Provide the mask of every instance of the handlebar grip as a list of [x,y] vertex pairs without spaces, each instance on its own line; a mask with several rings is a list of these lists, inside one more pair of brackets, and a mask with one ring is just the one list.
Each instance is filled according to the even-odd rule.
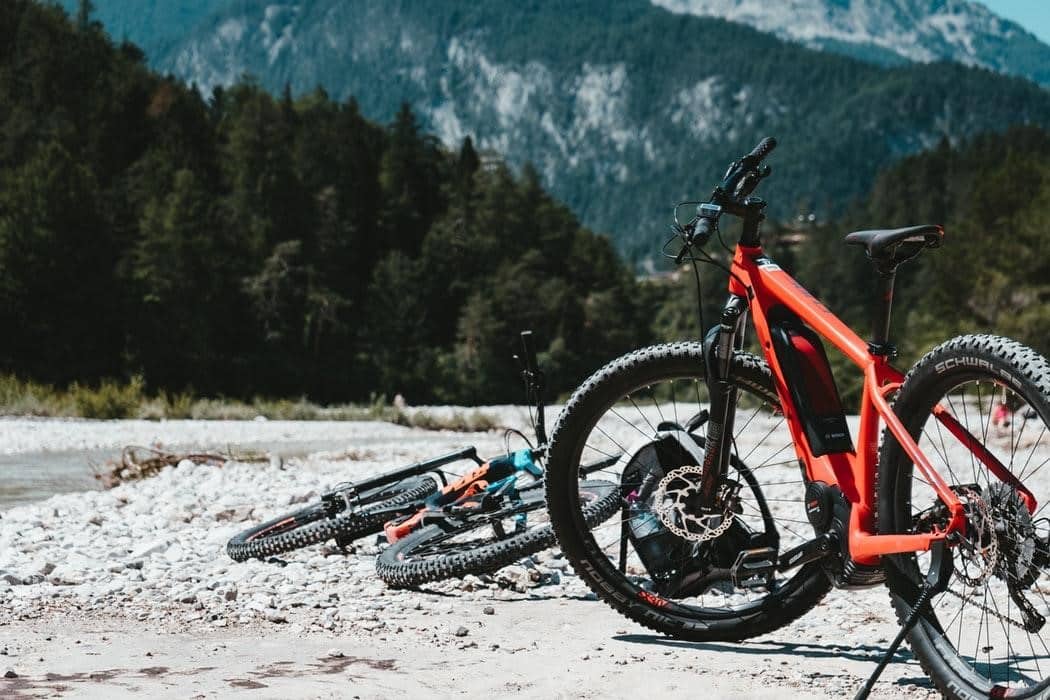
[[698,220],[689,242],[703,245],[709,239],[713,232],[714,220],[708,217],[702,217]]
[[533,337],[533,333],[530,329],[520,333],[521,338],[524,351],[524,355],[523,359],[527,370],[531,372],[535,371],[538,366],[537,357]]
[[764,159],[776,148],[777,142],[775,138],[771,137],[765,137],[745,158],[756,164],[760,162]]

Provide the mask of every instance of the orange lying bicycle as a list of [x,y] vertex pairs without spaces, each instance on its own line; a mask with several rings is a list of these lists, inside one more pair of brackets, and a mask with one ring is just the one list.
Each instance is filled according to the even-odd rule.
[[[948,697],[1046,698],[1050,693],[1050,652],[1046,637],[1050,521],[1042,514],[1050,491],[1050,363],[1016,341],[989,335],[961,336],[937,346],[904,375],[891,365],[890,312],[897,266],[942,243],[944,230],[934,225],[850,233],[845,242],[862,247],[876,269],[874,324],[870,341],[864,341],[763,252],[760,230],[765,202],[750,194],[771,169],[761,163],[776,145],[769,138],[730,167],[721,183],[688,223],[676,223],[677,261],[709,262],[729,271],[729,294],[718,323],[699,341],[640,349],[601,368],[575,392],[558,421],[548,452],[547,495],[552,523],[564,552],[595,593],[627,617],[662,633],[689,640],[740,640],[777,630],[811,610],[830,589],[887,585],[902,629],[858,697],[865,697],[904,636],[939,690]],[[581,516],[579,464],[616,456],[618,462],[594,476],[621,484],[621,516],[589,527]],[[821,338],[847,356],[865,376],[859,416],[847,418]],[[741,235],[727,267],[703,251],[726,214],[742,219]],[[750,316],[761,356],[743,351]],[[992,415],[1006,406],[1008,421]]]

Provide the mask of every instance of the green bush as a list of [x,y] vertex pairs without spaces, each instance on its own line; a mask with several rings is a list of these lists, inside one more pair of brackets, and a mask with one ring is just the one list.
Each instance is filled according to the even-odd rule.
[[437,412],[424,409],[404,409],[387,403],[385,395],[373,395],[367,405],[347,404],[323,407],[303,397],[296,400],[256,398],[251,403],[221,398],[198,398],[188,392],[147,394],[143,377],[135,376],[127,384],[108,379],[95,386],[75,383],[65,390],[22,380],[12,375],[0,375],[0,416],[79,417],[97,419],[138,418],[148,420],[181,419],[206,420],[252,420],[260,416],[275,420],[383,421],[428,430],[449,430],[463,432],[482,432],[500,428],[494,419],[480,410]]
[[136,375],[128,384],[121,384],[111,380],[105,380],[96,388],[87,387],[74,383],[69,390],[78,413],[81,417],[99,419],[116,419],[134,417],[139,408],[146,400],[144,393],[144,380]]
[[432,413],[425,410],[417,410],[409,412],[399,411],[397,417],[392,421],[401,425],[428,430],[447,430],[459,432],[484,432],[494,430],[500,427],[495,420],[481,411],[476,409],[468,412],[454,411],[449,415],[444,415]]
[[49,416],[69,417],[77,414],[76,408],[67,395],[62,395],[51,387],[44,385],[22,380],[12,375],[0,375],[0,415]]

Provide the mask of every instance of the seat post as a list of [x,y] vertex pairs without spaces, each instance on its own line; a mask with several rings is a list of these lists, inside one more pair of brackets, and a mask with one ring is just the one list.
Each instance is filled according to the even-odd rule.
[[869,347],[872,354],[893,356],[896,352],[896,348],[889,343],[890,324],[896,272],[893,268],[888,271],[878,270],[877,274],[876,295],[872,335]]

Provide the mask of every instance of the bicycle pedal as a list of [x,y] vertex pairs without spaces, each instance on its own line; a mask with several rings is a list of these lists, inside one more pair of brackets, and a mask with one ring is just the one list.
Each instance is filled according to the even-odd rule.
[[766,587],[771,583],[777,567],[777,550],[771,546],[751,549],[742,550],[730,570],[730,575],[734,586],[744,589]]

